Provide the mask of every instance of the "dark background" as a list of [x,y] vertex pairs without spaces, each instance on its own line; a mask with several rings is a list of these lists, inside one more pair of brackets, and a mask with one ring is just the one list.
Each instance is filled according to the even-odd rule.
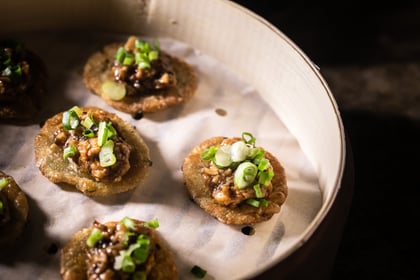
[[266,19],[297,44],[320,69],[337,101],[352,150],[355,175],[354,193],[351,207],[332,273],[332,279],[420,279],[420,235],[417,228],[420,223],[420,76],[420,1],[393,1],[389,2],[349,1],[322,2],[313,1],[235,0],[240,4]]

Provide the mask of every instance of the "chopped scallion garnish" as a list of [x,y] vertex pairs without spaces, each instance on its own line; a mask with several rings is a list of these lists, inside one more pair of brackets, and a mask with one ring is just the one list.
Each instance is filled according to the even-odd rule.
[[240,189],[244,188],[248,186],[254,181],[258,171],[257,166],[250,162],[245,161],[247,162],[242,162],[235,171],[234,178],[234,182],[236,186]]
[[274,176],[274,171],[271,169],[269,169],[265,171],[260,171],[259,173],[259,177],[258,181],[260,185],[261,184],[265,186],[267,186],[269,185],[271,181]]
[[69,146],[65,148],[64,147],[63,154],[63,159],[66,160],[70,157],[71,157],[75,156],[77,152],[77,148],[73,145],[72,145],[70,146]]
[[258,208],[260,205],[260,201],[255,199],[248,199],[247,198],[246,203],[254,207]]
[[82,135],[89,138],[93,138],[95,135],[94,131],[90,129],[85,129],[87,130],[84,130],[82,134],[84,134]]
[[102,231],[97,228],[93,228],[92,232],[91,233],[87,239],[86,241],[86,245],[91,248],[93,248],[96,244],[98,241],[102,240],[103,236]]
[[242,140],[247,144],[251,145],[255,145],[256,141],[256,139],[251,133],[247,132],[243,132],[242,135]]
[[253,186],[253,188],[255,192],[256,197],[258,198],[262,198],[263,196],[263,194],[261,188],[259,184],[257,184]]
[[87,117],[83,120],[81,122],[82,126],[86,128],[86,129],[90,129],[95,123],[92,117],[93,116],[88,116],[90,117]]
[[270,165],[270,163],[268,159],[264,158],[262,158],[259,163],[258,165],[258,169],[259,171],[263,171],[267,169]]
[[2,189],[9,184],[9,182],[8,178],[1,178],[0,181],[0,192],[1,190]]
[[126,95],[126,89],[124,84],[113,81],[105,81],[102,85],[102,90],[104,95],[110,99],[118,101],[118,100],[122,100]]
[[156,229],[160,226],[159,225],[157,218],[154,219],[154,220],[147,222],[144,223],[144,227],[145,226]]
[[208,272],[199,266],[198,265],[194,265],[191,269],[190,271],[195,277],[200,278],[200,279],[205,277],[207,273]]
[[126,216],[121,220],[121,222],[126,228],[130,230],[134,230],[135,228],[135,222],[130,218]]
[[263,207],[267,207],[268,205],[268,201],[265,199],[260,199],[261,204]]
[[125,272],[134,272],[136,265],[140,265],[146,261],[148,257],[150,248],[150,240],[146,235],[140,234],[137,238],[136,243],[130,245],[127,250],[121,250],[119,255],[115,259],[114,265],[114,269],[121,270]]
[[212,160],[214,157],[218,149],[216,146],[212,146],[210,147],[201,153],[201,158],[204,160],[209,161],[207,160]]
[[76,129],[79,124],[79,118],[77,113],[73,108],[63,113],[62,122],[62,124],[65,130],[72,130]]
[[106,142],[108,138],[108,132],[107,123],[105,121],[101,121],[99,124],[98,129],[98,145],[102,147]]
[[2,216],[4,212],[4,205],[2,201],[0,199],[0,216]]
[[99,157],[100,165],[103,167],[108,167],[114,165],[116,161],[116,157],[113,151],[114,147],[114,142],[111,140],[107,140],[103,146],[102,147],[99,153]]
[[255,147],[256,138],[249,132],[242,132],[242,141],[235,141],[232,145],[226,144],[219,146],[211,146],[205,150],[200,154],[201,158],[206,161],[212,161],[219,168],[230,168],[235,170],[234,179],[235,185],[240,189],[256,184],[260,184],[260,187],[269,185],[274,175],[270,162],[265,156],[266,154],[263,148]]
[[225,146],[221,146],[217,151],[214,156],[214,163],[219,167],[226,167],[230,166],[232,162],[231,155],[231,146],[229,145],[223,145]]

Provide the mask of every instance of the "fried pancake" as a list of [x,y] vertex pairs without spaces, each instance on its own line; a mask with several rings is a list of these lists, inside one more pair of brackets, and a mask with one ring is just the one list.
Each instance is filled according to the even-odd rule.
[[[54,183],[63,183],[71,185],[83,193],[89,196],[106,196],[127,191],[133,189],[141,184],[146,176],[151,165],[151,161],[149,153],[149,149],[142,138],[133,126],[123,120],[115,114],[107,112],[102,110],[117,129],[120,136],[133,148],[129,158],[130,168],[118,183],[96,180],[91,175],[76,168],[66,160],[63,160],[63,148],[54,143],[54,133],[62,127],[62,120],[63,112],[55,115],[47,120],[36,137],[34,142],[35,150],[35,161],[41,172],[44,176]],[[81,107],[83,111],[101,110],[100,108],[92,107]]]
[[[197,204],[209,214],[217,219],[222,223],[239,225],[250,224],[254,224],[269,220],[274,214],[279,212],[286,199],[288,191],[285,172],[284,168],[276,158],[270,153],[265,150],[265,156],[270,162],[274,172],[274,176],[272,179],[273,190],[267,199],[268,203],[268,207],[255,207],[242,202],[234,207],[220,204],[212,196],[212,189],[208,186],[202,173],[203,169],[208,167],[210,164],[201,158],[201,153],[212,146],[219,146],[228,138],[219,136],[208,139],[197,145],[185,159],[183,163],[182,168],[185,184],[189,194],[195,203]],[[240,138],[232,138],[228,140],[233,143],[240,140]]]
[[[86,241],[95,226],[91,226],[75,233],[61,251],[60,266],[60,272],[64,280],[82,280],[87,279],[87,266],[88,252],[90,248],[86,245]],[[153,266],[147,279],[178,279],[178,274],[176,265],[171,251],[159,234],[157,230],[147,227],[147,235],[151,240],[152,243],[156,244],[153,257],[155,265]],[[106,226],[113,227],[119,222],[112,221],[104,223]],[[136,220],[132,220],[139,226],[146,228],[143,221]]]
[[171,62],[177,81],[176,86],[154,91],[146,95],[125,96],[122,100],[113,100],[104,95],[102,88],[102,84],[109,79],[114,79],[110,75],[111,68],[113,63],[115,54],[119,48],[124,43],[114,43],[105,46],[102,51],[98,51],[89,57],[84,67],[83,80],[87,88],[92,92],[100,96],[110,105],[120,111],[134,115],[139,112],[154,112],[189,101],[194,95],[198,85],[198,81],[197,76],[194,70],[190,65],[178,58],[171,56],[163,51],[160,51],[160,56],[165,57]]
[[29,207],[27,197],[15,181],[14,178],[0,171],[0,180],[6,179],[8,183],[0,189],[0,200],[2,203],[2,214],[0,214],[0,247],[3,247],[12,245],[22,232],[26,224],[28,217]]

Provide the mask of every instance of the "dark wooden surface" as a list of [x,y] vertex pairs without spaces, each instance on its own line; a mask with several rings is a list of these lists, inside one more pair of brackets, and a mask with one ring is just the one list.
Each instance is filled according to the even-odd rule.
[[[316,236],[306,252],[296,256],[256,279],[331,279],[335,280],[358,279],[420,279],[420,243],[416,229],[420,219],[420,176],[418,161],[420,157],[420,1],[317,1],[235,0],[240,4],[268,20],[299,46],[319,67],[338,103],[352,152],[353,159],[354,183],[353,193],[343,193],[344,199],[339,197],[339,211],[344,219],[342,235],[332,230],[334,217],[328,217],[325,223],[320,227],[321,237]],[[331,261],[328,252],[334,244],[338,242],[336,253]],[[325,232],[335,234],[339,241],[322,237]],[[318,270],[312,266],[320,260],[324,260]],[[282,268],[291,273],[296,272],[292,275],[282,275]],[[326,248],[323,253],[315,253],[321,248]],[[347,217],[345,210],[351,200]],[[295,264],[301,266],[296,270]]]

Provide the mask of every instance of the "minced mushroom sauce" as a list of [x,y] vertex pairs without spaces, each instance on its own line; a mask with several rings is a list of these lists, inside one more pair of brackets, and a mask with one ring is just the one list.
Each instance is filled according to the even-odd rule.
[[151,236],[151,229],[158,227],[157,219],[151,222],[142,224],[134,221],[128,217],[124,217],[120,222],[103,224],[96,221],[93,224],[93,229],[86,242],[88,247],[87,256],[87,275],[89,280],[98,279],[104,280],[115,279],[147,279],[147,276],[156,263],[155,253],[159,250],[159,246]]
[[25,93],[32,83],[32,79],[30,69],[30,65],[27,59],[27,53],[22,43],[9,40],[4,41],[0,41],[0,100],[7,100],[8,98],[12,98],[18,94]]
[[[203,152],[200,157],[205,161],[205,166],[201,171],[206,185],[212,191],[212,196],[217,203],[232,208],[245,204],[262,209],[272,209],[267,207],[269,202],[268,199],[273,190],[273,186],[271,180],[274,175],[272,166],[265,157],[264,149],[255,147],[255,138],[249,133],[243,133],[242,139],[238,141],[238,138],[225,138],[219,146],[213,146]],[[245,171],[240,167],[243,163],[251,172]],[[239,145],[233,143],[237,142],[243,142]]]
[[[121,181],[122,177],[130,168],[130,164],[129,160],[132,146],[126,142],[118,132],[118,128],[117,124],[111,122],[105,111],[99,110],[85,111],[76,106],[63,113],[63,122],[59,129],[54,132],[54,143],[63,149],[63,158],[69,162],[74,168],[91,175],[98,181],[111,181],[116,182]],[[105,149],[108,149],[105,154]],[[102,160],[101,156],[105,157]]]
[[11,218],[11,217],[8,200],[5,191],[3,191],[9,184],[9,179],[6,177],[1,177],[0,175],[0,228],[8,224]]
[[111,69],[115,82],[124,82],[126,85],[126,95],[142,95],[153,94],[154,91],[176,86],[177,81],[173,69],[170,57],[166,55],[161,55],[159,43],[156,39],[152,45],[134,36],[130,36],[122,47],[120,47],[115,55],[115,59]]

